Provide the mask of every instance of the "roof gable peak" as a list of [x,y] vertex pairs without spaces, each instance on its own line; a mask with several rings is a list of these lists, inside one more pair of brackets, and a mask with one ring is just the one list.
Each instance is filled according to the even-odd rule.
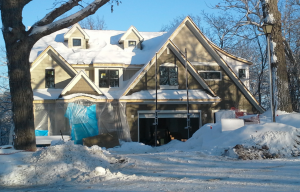
[[67,86],[62,90],[61,95],[64,95],[69,91],[77,84],[79,80],[83,78],[94,91],[98,93],[96,94],[103,95],[104,95],[100,89],[93,83],[83,70],[79,71],[77,75],[73,78]]
[[85,39],[89,40],[90,37],[89,36],[81,27],[78,23],[75,23],[72,27],[68,32],[64,34],[64,40],[68,40],[69,37],[70,39],[70,37],[74,32],[76,29],[78,30],[84,35]]
[[124,33],[122,37],[120,38],[119,43],[123,43],[124,41],[125,39],[126,41],[127,36],[132,32],[133,32],[139,37],[140,41],[144,41],[144,39],[137,29],[132,25],[131,25],[128,30]]

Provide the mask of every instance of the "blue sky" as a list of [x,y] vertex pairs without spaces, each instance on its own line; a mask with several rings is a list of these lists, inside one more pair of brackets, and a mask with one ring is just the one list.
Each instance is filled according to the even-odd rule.
[[[132,24],[140,31],[159,31],[164,24],[168,24],[176,16],[193,14],[195,15],[199,14],[203,9],[207,12],[217,12],[208,7],[216,4],[221,1],[219,0],[153,0],[120,0],[123,2],[118,6],[114,5],[114,11],[115,12],[111,13],[110,3],[100,8],[96,13],[96,15],[103,16],[107,25],[107,29],[112,30],[127,30]],[[42,18],[53,8],[52,3],[55,1],[46,1],[34,0],[24,7],[23,14],[23,22],[26,27],[34,24],[38,20]],[[4,45],[4,41],[1,34],[0,45]]]
[[[170,23],[172,19],[178,16],[184,15],[186,16],[190,14],[196,15],[200,15],[201,11],[203,10],[209,13],[217,13],[217,11],[210,8],[212,7],[222,0],[120,0],[123,2],[118,6],[114,5],[114,10],[111,14],[111,8],[109,3],[99,9],[95,15],[103,16],[108,30],[127,30],[132,24],[140,31],[160,31],[162,26]],[[49,11],[53,9],[53,4],[54,0],[50,1],[40,0],[33,0],[27,5],[26,5],[23,11],[23,24],[27,27],[33,25],[37,21],[45,16]],[[5,46],[2,35],[0,37],[0,46]],[[79,8],[75,8],[70,14],[75,12]],[[0,23],[0,27],[2,27],[2,23]],[[0,71],[6,70],[2,68]]]

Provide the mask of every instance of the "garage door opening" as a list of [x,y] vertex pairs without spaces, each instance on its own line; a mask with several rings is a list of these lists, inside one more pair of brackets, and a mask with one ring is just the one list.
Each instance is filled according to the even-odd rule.
[[[166,144],[172,140],[176,139],[180,141],[186,141],[188,138],[188,130],[184,128],[187,126],[186,114],[182,113],[159,113],[158,115],[157,140],[157,144],[158,146]],[[139,113],[139,141],[147,145],[155,146],[155,126],[153,125],[154,121],[154,113]],[[191,122],[190,137],[198,130],[201,124],[200,117],[200,112],[196,113],[191,113]]]

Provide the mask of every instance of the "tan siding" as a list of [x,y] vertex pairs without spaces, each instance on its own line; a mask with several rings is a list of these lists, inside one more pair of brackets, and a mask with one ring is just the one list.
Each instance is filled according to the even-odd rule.
[[245,97],[239,89],[234,83],[220,66],[196,66],[194,67],[198,70],[211,71],[221,71],[222,75],[222,80],[220,81],[206,81],[207,83],[216,94],[220,97],[222,101],[221,102],[216,104],[216,109],[229,109],[232,107],[234,107],[238,109],[243,109],[248,111],[246,112],[257,112],[256,110],[252,109],[253,107],[250,103]]
[[88,71],[89,75],[88,74],[89,77],[92,81],[93,83],[95,81],[94,74],[94,69]]
[[136,40],[139,41],[139,37],[137,36],[135,32],[132,31],[127,37],[126,39],[132,40]]
[[74,93],[84,93],[96,95],[99,95],[88,83],[85,79],[81,78],[72,89],[65,94],[66,95],[68,95]]
[[69,83],[72,78],[72,76],[68,73],[62,67],[56,59],[54,59],[48,55],[41,61],[42,62],[38,65],[37,65],[31,73],[31,83],[32,89],[44,89],[45,87],[45,70],[47,67],[50,68],[54,68],[55,70],[55,88],[62,89]]
[[138,70],[139,72],[139,69],[133,69],[135,70],[129,69],[131,70],[124,69],[123,74],[123,81],[129,80]]
[[131,31],[131,32],[127,37],[124,42],[124,48],[127,48],[128,46],[128,41],[132,40],[136,40],[137,48],[141,49],[141,43],[139,38],[134,31]]
[[185,26],[184,26],[173,40],[176,46],[177,45],[179,49],[183,52],[185,51],[185,48],[187,48],[188,56],[188,60],[191,62],[215,62],[215,60],[213,58],[203,46],[189,29]]
[[82,45],[82,48],[85,49],[86,49],[86,41],[83,34],[76,28],[75,30],[70,36],[68,40],[68,47],[71,48],[73,47],[73,43],[72,38],[82,38],[82,43],[81,41]]
[[[159,72],[159,67],[161,64],[168,63],[176,63],[176,64],[178,68],[178,82],[179,84],[178,89],[186,89],[185,73],[185,69],[181,63],[174,55],[170,50],[170,54],[167,54],[167,50],[165,50],[162,55],[158,58],[158,72]],[[151,67],[145,75],[141,79],[132,90],[131,89],[127,95],[143,90],[154,90],[155,88],[155,65],[152,65]],[[193,76],[189,73],[188,75],[189,85],[189,89],[203,89],[202,87]],[[160,79],[159,73],[157,75],[158,85],[158,89],[159,87],[159,77]]]

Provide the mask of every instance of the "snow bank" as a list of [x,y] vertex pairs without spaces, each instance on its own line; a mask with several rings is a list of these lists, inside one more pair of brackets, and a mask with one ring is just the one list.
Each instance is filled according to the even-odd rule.
[[[300,154],[300,146],[296,143],[300,143],[300,130],[296,127],[300,127],[300,114],[298,113],[290,114],[278,111],[276,119],[278,123],[270,123],[256,124],[244,126],[236,130],[221,133],[221,123],[211,124],[207,124],[202,127],[186,142],[171,142],[164,146],[159,147],[157,151],[167,151],[169,152],[178,150],[183,151],[201,151],[211,155],[222,155],[226,151],[231,150],[238,144],[242,145],[249,148],[254,147],[260,148],[265,145],[269,147],[269,152],[273,154],[277,154],[281,157],[290,157],[294,154]],[[233,153],[229,153],[230,156],[235,157],[237,156]]]
[[27,185],[48,184],[67,181],[78,182],[98,182],[102,180],[105,175],[112,176],[108,168],[111,163],[115,163],[117,159],[108,157],[100,147],[94,146],[90,148],[80,145],[74,145],[73,142],[68,142],[64,144],[52,146],[38,151],[29,156],[24,158],[23,161],[28,164],[25,164],[15,167],[12,172],[4,176],[0,177],[0,185]]
[[143,153],[153,151],[153,147],[146,145],[142,143],[134,142],[123,142],[122,141],[121,146],[113,147],[115,148],[107,149],[111,152],[116,152],[123,153],[121,152],[130,153]]

